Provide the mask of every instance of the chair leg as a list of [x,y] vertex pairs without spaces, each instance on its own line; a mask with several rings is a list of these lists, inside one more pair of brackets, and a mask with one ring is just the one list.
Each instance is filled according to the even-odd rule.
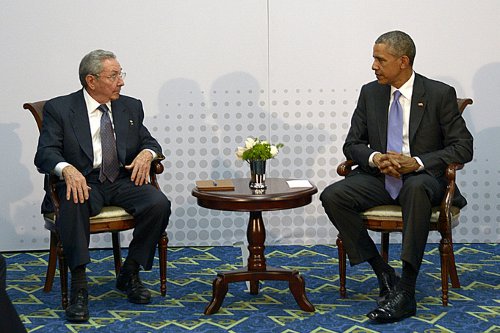
[[55,273],[57,262],[57,235],[51,231],[50,234],[50,243],[48,263],[46,274],[44,287],[43,292],[50,292],[52,289]]
[[57,246],[57,251],[59,259],[60,283],[61,281],[61,295],[62,309],[66,309],[68,305],[68,268],[64,255],[62,244],[59,240]]
[[118,232],[112,232],[112,238],[113,254],[114,258],[115,272],[117,278],[119,274],[119,273],[121,269],[122,261],[121,252],[120,237],[120,233]]
[[341,299],[342,298],[346,298],[346,253],[343,244],[342,240],[339,234],[336,241],[336,242],[338,250],[339,270],[339,278],[340,286],[339,290]]
[[441,269],[441,274],[442,296],[442,302],[443,306],[448,306],[448,271],[450,260],[449,254],[451,249],[447,239],[442,238],[440,242],[439,251],[440,251]]
[[389,233],[387,232],[382,232],[381,235],[381,255],[384,261],[387,263],[389,259]]
[[166,285],[167,263],[167,252],[168,238],[166,232],[163,232],[160,238],[160,240],[158,246],[159,258],[160,280],[160,287],[161,295],[164,296],[166,295]]
[[460,283],[457,272],[455,260],[453,246],[453,244],[450,240],[450,245],[451,249],[449,255],[448,264],[449,272],[452,288],[461,288]]

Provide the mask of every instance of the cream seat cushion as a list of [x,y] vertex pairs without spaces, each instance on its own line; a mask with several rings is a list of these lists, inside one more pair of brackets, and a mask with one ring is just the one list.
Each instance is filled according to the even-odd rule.
[[[402,214],[401,207],[397,205],[382,205],[367,210],[361,214],[363,219],[380,220],[392,220],[397,221],[402,220]],[[451,224],[453,228],[458,225],[460,213],[460,208],[453,206],[450,208],[451,216]],[[440,207],[438,205],[432,209],[431,223],[437,223],[439,216],[439,211]]]
[[[115,220],[129,220],[134,218],[123,209],[123,208],[115,206],[105,206],[98,215],[94,216],[90,218],[90,223],[96,223],[107,222]],[[45,220],[52,223],[55,223],[55,213],[44,214]]]

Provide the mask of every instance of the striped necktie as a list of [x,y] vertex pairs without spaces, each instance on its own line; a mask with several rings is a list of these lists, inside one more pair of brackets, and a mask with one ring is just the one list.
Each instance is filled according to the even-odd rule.
[[109,114],[109,109],[105,104],[101,104],[98,108],[102,113],[100,124],[100,131],[102,151],[102,161],[99,179],[103,183],[107,178],[110,182],[114,182],[118,176],[120,166],[117,155],[116,144],[114,133],[111,121]]

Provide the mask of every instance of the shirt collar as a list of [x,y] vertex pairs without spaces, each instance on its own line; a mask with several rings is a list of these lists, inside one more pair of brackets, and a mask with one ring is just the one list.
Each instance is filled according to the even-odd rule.
[[[101,104],[98,102],[91,96],[90,95],[84,87],[83,91],[84,97],[85,100],[88,113],[90,114],[96,111],[96,110]],[[111,102],[106,103],[106,104],[111,114]]]
[[412,74],[410,78],[398,89],[393,86],[391,86],[391,97],[396,89],[400,91],[402,96],[406,98],[407,100],[411,100],[413,89],[414,82],[415,78],[415,72],[412,72]]

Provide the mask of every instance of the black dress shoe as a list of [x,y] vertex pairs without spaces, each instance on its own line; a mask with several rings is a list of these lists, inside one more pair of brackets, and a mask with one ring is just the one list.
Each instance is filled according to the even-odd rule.
[[379,306],[383,305],[386,299],[390,292],[391,292],[396,289],[395,288],[400,279],[400,277],[393,271],[392,273],[388,273],[384,272],[381,275],[379,279],[379,296],[377,299],[377,305]]
[[139,277],[139,272],[128,272],[124,269],[122,269],[119,274],[116,285],[117,289],[121,290],[126,292],[129,302],[137,304],[147,304],[151,302],[151,295],[148,289],[144,287]]
[[70,304],[65,311],[66,319],[71,322],[84,322],[89,320],[88,301],[88,293],[86,289],[82,288],[74,292],[72,290],[71,295]]
[[374,321],[382,323],[393,322],[399,321],[407,317],[412,316],[416,314],[416,301],[414,296],[402,290],[396,290],[391,292],[384,303],[376,309],[367,314],[368,318]]

